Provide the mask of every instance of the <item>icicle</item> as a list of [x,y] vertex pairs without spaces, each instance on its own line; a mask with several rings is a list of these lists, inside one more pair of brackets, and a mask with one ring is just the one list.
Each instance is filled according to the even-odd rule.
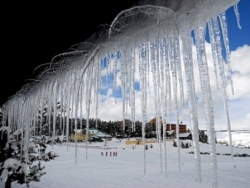
[[122,57],[120,59],[119,57],[119,62],[121,65],[121,83],[122,87],[121,85],[122,89],[122,106],[123,122],[123,133],[125,130],[125,113],[126,109],[125,111],[126,97],[126,70],[125,59],[124,61],[125,57],[123,56],[127,56],[124,54],[126,54],[126,50],[124,50],[124,53]]
[[65,127],[66,125],[65,121],[66,113],[66,102],[65,104],[66,100],[65,92],[65,88],[66,87],[62,86],[62,93],[61,91],[62,95],[62,110],[64,111],[61,111],[62,123],[62,134],[63,138],[62,138],[63,140],[65,135],[66,137],[65,129],[66,131]]
[[165,60],[165,64],[166,80],[166,85],[167,83],[166,91],[168,103],[167,105],[168,107],[167,111],[169,115],[168,116],[169,128],[170,132],[172,130],[171,123],[171,102],[172,98],[171,100],[172,91],[171,90],[172,86],[171,82],[172,84],[170,69],[170,61],[171,49],[169,39],[171,37],[167,37],[166,40],[166,44],[165,53],[166,55]]
[[216,79],[216,84],[218,90],[219,88],[218,84],[217,67],[217,62],[218,64],[217,59],[216,49],[215,42],[215,37],[212,31],[212,24],[210,19],[208,22],[208,26],[210,38],[210,41],[212,50],[212,54],[214,67],[214,71]]
[[[98,126],[98,120],[97,122],[98,116],[98,110],[99,100],[98,102],[99,97],[98,99],[99,94],[98,89],[99,91],[99,84],[101,75],[100,72],[101,72],[100,69],[101,68],[98,61],[97,62],[96,61],[94,66],[95,74],[95,95],[96,109],[95,108],[96,112],[96,125],[95,127],[97,130]],[[99,58],[98,59],[99,61]]]
[[[165,137],[166,132],[164,131],[167,131],[167,126],[168,118],[170,123],[170,115],[171,95],[171,83],[170,76],[169,57],[169,47],[168,38],[164,38],[163,41],[162,58],[163,58],[162,62],[164,63],[163,67],[163,74],[164,76],[163,81],[164,79],[163,84],[164,87],[162,88],[163,92],[163,96],[162,97],[164,102],[162,103],[164,104],[163,109],[163,116],[164,124],[163,122],[164,127],[163,132],[164,138],[164,143],[165,169],[165,175],[167,178],[167,151]],[[168,114],[169,111],[169,116]]]
[[234,9],[237,21],[238,28],[241,29],[240,20],[240,15],[238,9],[238,4],[235,4],[234,7]]
[[233,157],[233,149],[232,142],[231,129],[229,117],[228,107],[227,102],[228,102],[227,100],[226,85],[227,87],[226,80],[224,66],[224,64],[222,56],[222,51],[220,35],[220,31],[217,19],[215,18],[211,20],[211,31],[212,37],[213,35],[215,39],[216,40],[212,41],[215,48],[216,57],[215,57],[214,61],[216,61],[218,63],[220,76],[221,80],[221,86],[222,94],[224,105],[224,109],[226,117],[228,131],[229,137],[229,142],[231,149],[231,157]]
[[[51,104],[51,99],[48,99],[49,103],[48,101],[49,105],[48,103],[47,114],[47,121],[49,130],[48,134],[49,132],[49,136],[52,136],[51,131],[51,109],[52,107],[51,106],[52,102]],[[53,93],[51,91],[48,92]]]
[[67,86],[67,100],[68,98],[67,102],[66,107],[67,105],[67,112],[66,125],[66,129],[67,143],[67,153],[69,149],[68,145],[69,147],[69,126],[70,112],[70,104],[71,100],[70,93],[72,85],[71,84],[68,88]]
[[192,53],[193,52],[189,50],[193,48],[192,47],[191,37],[188,35],[183,34],[182,40],[183,52],[182,50],[183,57],[183,61],[185,66],[185,70],[187,87],[187,93],[189,108],[190,112],[190,116],[192,131],[193,148],[195,160],[196,181],[197,182],[201,183],[202,182],[201,173],[201,160],[200,156],[199,137],[199,131],[198,124],[197,111],[195,97],[195,92],[194,81],[193,70]]
[[80,129],[82,130],[83,129],[83,125],[82,120],[83,120],[82,116],[83,112],[82,113],[83,109],[83,98],[82,93],[84,93],[83,88],[82,84],[81,86],[80,84],[80,91],[81,91],[79,95],[81,96],[79,96],[80,110]]
[[86,111],[87,115],[85,116],[87,116],[86,121],[86,135],[85,139],[86,143],[86,160],[88,157],[88,140],[89,124],[90,109],[91,99],[91,89],[92,84],[90,83],[94,82],[92,80],[94,78],[89,75],[90,74],[93,72],[93,65],[91,65],[87,68],[89,69],[86,71],[87,78],[92,78],[92,79],[88,79],[86,85],[87,83],[86,88]]
[[180,96],[180,100],[183,104],[184,106],[184,96],[183,87],[182,70],[181,65],[180,50],[179,39],[179,35],[175,35],[174,40],[175,57],[176,68],[178,76]]
[[178,161],[179,171],[181,170],[180,159],[180,151],[179,134],[179,112],[178,105],[177,88],[177,74],[176,59],[176,53],[175,38],[174,34],[172,34],[170,38],[170,50],[171,48],[170,57],[170,62],[172,75],[172,79],[173,95],[175,107],[176,123],[176,135],[177,143]]
[[[125,69],[125,94],[124,92],[125,96],[125,116],[127,116],[127,113],[129,105],[129,84],[128,71],[129,63],[126,62],[128,62],[128,58],[129,54],[128,55],[129,49],[127,49],[126,51],[125,49],[125,54],[126,52],[124,61]],[[125,129],[124,130],[125,132]]]
[[210,82],[209,77],[207,61],[206,53],[205,48],[205,27],[201,26],[200,25],[196,31],[195,30],[195,35],[196,47],[198,64],[200,77],[200,81],[202,92],[203,103],[205,111],[206,117],[208,134],[208,138],[211,156],[211,161],[213,176],[213,188],[217,188],[218,186],[217,173],[217,163],[216,152],[215,139],[214,122],[214,118],[212,102],[211,90],[209,80]]
[[151,72],[152,70],[153,79],[154,97],[155,108],[156,114],[156,130],[157,142],[160,143],[159,131],[160,127],[159,120],[159,113],[158,102],[159,98],[158,93],[158,82],[157,82],[159,78],[158,77],[159,73],[158,72],[159,67],[158,66],[158,56],[157,51],[158,53],[158,48],[156,47],[156,43],[154,42],[152,42],[150,46],[151,61],[152,65]]
[[147,89],[146,91],[147,81],[147,62],[148,64],[147,56],[148,58],[147,53],[151,52],[149,48],[147,51],[145,43],[144,43],[140,45],[138,49],[139,53],[139,69],[141,84],[141,100],[142,118],[142,126],[143,144],[144,150],[143,154],[144,160],[144,176],[146,173],[146,160],[145,143],[145,138],[144,131],[145,133],[146,115],[146,99],[147,101],[146,95]]
[[113,73],[114,77],[113,82],[113,88],[115,100],[115,104],[117,101],[117,60],[119,51],[118,53],[116,49],[115,50],[114,60],[113,69]]
[[60,133],[62,131],[63,117],[62,119],[63,109],[63,89],[61,85],[62,84],[59,84],[59,88],[60,94],[59,93],[60,97],[60,103],[59,101],[60,106],[60,110],[59,123],[59,127]]
[[[159,49],[160,71],[161,79],[160,88],[161,94],[160,92],[160,97],[159,101],[161,101],[160,106],[161,120],[162,136],[162,140],[164,152],[164,165],[165,175],[167,178],[167,164],[166,141],[166,122],[167,112],[166,110],[167,106],[166,91],[167,93],[166,86],[167,88],[166,79],[165,64],[166,57],[165,50],[166,46],[165,38],[158,41],[160,42]],[[162,147],[160,144],[160,160],[162,161]],[[161,166],[164,166],[163,165],[161,161]],[[162,171],[162,167],[161,168]]]
[[73,89],[75,94],[74,97],[73,103],[75,106],[74,120],[75,128],[75,164],[77,164],[77,151],[78,147],[77,142],[78,142],[77,138],[77,134],[78,126],[77,127],[78,121],[77,123],[78,118],[78,114],[79,100],[80,91],[81,87],[80,88],[80,83],[78,83],[77,75],[80,75],[78,74],[77,74],[77,70],[73,71],[75,72],[75,76],[74,80],[75,80],[73,87],[75,88]]
[[131,109],[132,125],[132,131],[134,131],[135,123],[135,90],[134,86],[135,80],[135,63],[136,65],[135,56],[134,58],[135,54],[134,49],[131,49],[131,61],[130,59],[131,64],[130,75],[129,77],[131,78],[130,89],[130,93]]
[[223,33],[224,44],[226,52],[226,59],[228,67],[229,80],[230,80],[232,94],[234,95],[234,90],[232,78],[232,73],[230,57],[230,51],[228,35],[227,24],[226,16],[225,12],[224,12],[220,14],[219,17],[221,25],[222,35]]
[[55,134],[56,118],[56,114],[57,104],[56,95],[56,91],[57,83],[54,83],[53,90],[53,94],[52,98],[53,106],[52,111],[53,113],[52,118],[53,116],[52,125],[52,150],[53,150],[55,139]]

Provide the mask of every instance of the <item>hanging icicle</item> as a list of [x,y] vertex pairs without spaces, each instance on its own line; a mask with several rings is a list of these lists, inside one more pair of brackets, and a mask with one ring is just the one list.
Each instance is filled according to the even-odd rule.
[[195,29],[195,36],[196,48],[200,77],[200,81],[202,93],[203,103],[205,111],[206,119],[208,134],[208,140],[210,149],[212,170],[214,179],[213,180],[213,188],[217,188],[218,186],[217,173],[217,164],[216,151],[215,138],[214,123],[214,119],[213,108],[211,92],[209,76],[208,69],[206,53],[205,44],[205,27],[201,25],[200,25],[196,31]]
[[[212,51],[214,55],[213,58],[217,58],[213,60],[218,63],[219,71],[219,73],[221,82],[221,86],[222,96],[224,104],[224,113],[225,111],[227,125],[229,137],[229,144],[231,148],[231,157],[233,157],[233,148],[232,143],[231,128],[229,115],[228,108],[228,102],[226,90],[226,86],[227,86],[225,73],[224,62],[222,56],[222,51],[220,35],[220,31],[217,19],[215,18],[211,20],[211,26],[210,32],[211,32],[210,36],[214,38],[214,39],[211,40],[212,46],[214,46],[214,50]],[[222,29],[225,33],[226,28]]]
[[192,47],[191,36],[186,34],[187,35],[183,35],[182,40],[182,44],[183,48],[182,52],[183,56],[183,60],[185,68],[186,79],[187,89],[187,93],[189,109],[190,113],[191,126],[193,145],[193,149],[195,158],[196,182],[202,183],[201,172],[201,160],[200,156],[199,137],[199,131],[197,114],[197,110],[196,106],[197,106],[195,99],[195,94],[194,79],[193,70],[192,53],[190,50]]
[[238,28],[241,29],[240,20],[240,15],[238,9],[238,3],[234,5],[234,9],[237,21]]
[[232,72],[231,65],[230,54],[229,41],[228,37],[227,22],[225,12],[222,12],[219,16],[220,21],[221,25],[222,35],[223,33],[223,39],[225,47],[226,53],[226,62],[228,66],[228,73],[231,86],[231,90],[233,95],[234,95],[234,90],[232,78]]

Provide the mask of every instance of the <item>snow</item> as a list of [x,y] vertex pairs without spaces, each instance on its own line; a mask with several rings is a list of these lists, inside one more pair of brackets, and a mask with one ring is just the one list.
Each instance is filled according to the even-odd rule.
[[[165,166],[162,173],[160,171],[160,145],[156,143],[152,144],[153,148],[148,147],[146,151],[146,173],[144,176],[143,145],[126,145],[123,138],[120,143],[116,140],[112,140],[107,143],[110,148],[118,148],[106,150],[101,147],[96,148],[92,146],[99,145],[104,145],[104,142],[94,143],[88,146],[94,149],[88,149],[88,159],[85,158],[86,152],[85,143],[80,143],[77,152],[78,157],[76,165],[74,160],[75,152],[74,143],[67,153],[67,146],[54,145],[53,150],[60,156],[46,163],[41,163],[46,166],[44,170],[47,174],[42,177],[40,182],[31,182],[29,187],[36,188],[62,188],[77,187],[94,188],[98,187],[105,188],[169,188],[212,188],[213,176],[211,172],[211,160],[209,155],[201,155],[201,167],[202,183],[196,183],[195,178],[195,164],[194,154],[187,154],[194,149],[190,148],[186,149],[181,149],[181,172],[178,168],[178,157],[177,152],[178,148],[174,147],[172,141],[166,142],[167,152],[167,170],[165,174]],[[236,157],[232,158],[226,155],[217,155],[218,183],[218,188],[247,188],[250,184],[250,157]],[[216,144],[216,148],[217,152],[223,154],[230,153],[230,147]],[[234,154],[238,153],[241,154],[245,153],[250,155],[250,149],[244,148],[234,148]],[[209,145],[200,143],[200,148],[201,152],[209,152]],[[26,186],[15,183],[11,183],[13,188],[23,188]],[[117,156],[110,156],[110,152],[116,152]],[[52,150],[52,146],[48,146],[47,151]],[[188,142],[193,143],[184,139],[184,143]],[[107,157],[105,152],[109,152]],[[101,152],[105,153],[102,157]]]
[[12,158],[8,158],[10,159],[7,159],[4,163],[3,167],[6,169],[10,168],[14,169],[18,167],[20,165],[20,161],[17,160]]

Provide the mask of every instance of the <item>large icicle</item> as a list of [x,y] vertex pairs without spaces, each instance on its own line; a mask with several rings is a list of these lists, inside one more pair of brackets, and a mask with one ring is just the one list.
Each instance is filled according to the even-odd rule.
[[226,60],[228,67],[228,73],[231,86],[232,94],[234,94],[234,90],[232,78],[232,73],[230,57],[230,51],[228,35],[227,24],[226,16],[225,12],[222,12],[219,16],[220,21],[221,25],[221,28],[223,36],[226,54]]
[[178,162],[179,172],[181,169],[181,161],[180,150],[179,133],[179,114],[178,99],[177,94],[178,96],[177,89],[177,68],[176,61],[178,61],[179,60],[177,55],[177,51],[180,51],[177,48],[175,41],[177,36],[176,33],[171,33],[170,39],[170,43],[169,43],[171,51],[170,52],[170,66],[172,75],[172,79],[173,95],[175,107],[176,125],[176,134],[177,146],[178,158]]
[[54,145],[55,139],[55,134],[56,124],[57,108],[57,84],[55,81],[53,89],[53,97],[52,95],[53,102],[52,100],[53,104],[53,123],[52,121],[53,125],[53,129],[52,140],[52,150]]
[[138,51],[139,49],[138,55],[139,53],[139,68],[141,84],[140,86],[141,88],[141,101],[142,119],[142,126],[143,144],[144,150],[143,154],[144,160],[144,174],[146,174],[146,161],[145,142],[145,134],[144,136],[145,131],[146,117],[147,92],[147,64],[149,59],[147,59],[148,55],[146,54],[150,53],[150,49],[147,49],[147,45],[144,43],[143,43],[139,46]]
[[168,119],[168,98],[169,92],[168,87],[170,83],[169,79],[169,72],[168,53],[168,46],[167,39],[165,38],[163,38],[161,42],[161,65],[162,83],[162,88],[161,99],[163,102],[162,108],[162,112],[163,118],[162,117],[163,125],[163,133],[162,131],[163,136],[164,154],[164,165],[165,175],[167,178],[167,156],[166,137],[166,127]]
[[199,184],[202,180],[201,173],[201,161],[200,157],[199,136],[199,132],[198,124],[197,111],[195,97],[195,90],[194,81],[193,68],[192,55],[192,51],[189,50],[193,48],[192,47],[191,36],[183,34],[182,41],[183,50],[182,50],[184,66],[185,66],[186,81],[187,85],[187,94],[189,107],[190,113],[192,137],[193,141],[193,147],[195,159],[196,180]]
[[[213,56],[215,62],[216,61],[218,63],[220,79],[221,79],[221,87],[223,100],[224,104],[224,108],[226,119],[229,137],[229,143],[231,150],[231,157],[233,157],[233,148],[232,143],[231,128],[229,116],[228,107],[228,102],[226,90],[226,86],[227,86],[225,74],[224,62],[222,56],[222,49],[221,45],[220,32],[219,25],[217,19],[218,18],[213,18],[209,24],[210,30],[210,35],[212,46],[214,46],[214,50],[212,49]],[[225,27],[224,30],[226,29]]]
[[203,103],[206,117],[207,128],[208,132],[208,139],[210,151],[211,159],[211,163],[213,175],[213,188],[217,188],[218,186],[217,173],[217,162],[216,151],[215,138],[214,123],[214,119],[213,108],[211,91],[210,84],[208,69],[206,53],[205,44],[205,27],[201,25],[200,25],[196,31],[195,29],[195,36],[196,48],[198,64],[200,77],[200,82],[201,86]]
[[238,9],[238,4],[237,2],[234,6],[234,9],[237,21],[238,28],[241,29],[240,20],[240,15]]

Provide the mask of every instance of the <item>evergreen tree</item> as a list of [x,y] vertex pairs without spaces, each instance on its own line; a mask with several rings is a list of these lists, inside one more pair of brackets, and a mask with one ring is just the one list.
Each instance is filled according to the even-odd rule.
[[173,141],[173,146],[176,147],[177,147],[177,145],[176,141]]
[[208,143],[208,136],[206,135],[204,130],[199,130],[199,141],[203,143]]
[[[8,128],[0,123],[0,187],[11,188],[11,182],[16,181],[20,184],[26,184],[27,187],[29,187],[29,184],[32,180],[38,182],[43,175],[47,173],[42,170],[46,167],[41,167],[41,161],[49,161],[59,156],[55,153],[51,151],[45,154],[46,145],[41,141],[37,141],[30,139],[28,146],[28,152],[24,152],[24,149],[22,144],[24,141],[21,137],[21,132],[22,131],[18,130],[11,134],[8,140]],[[0,109],[0,122],[2,122],[1,119],[2,119],[1,108]],[[44,152],[40,151],[44,147]]]
[[183,142],[181,142],[181,148],[185,148],[185,146]]

